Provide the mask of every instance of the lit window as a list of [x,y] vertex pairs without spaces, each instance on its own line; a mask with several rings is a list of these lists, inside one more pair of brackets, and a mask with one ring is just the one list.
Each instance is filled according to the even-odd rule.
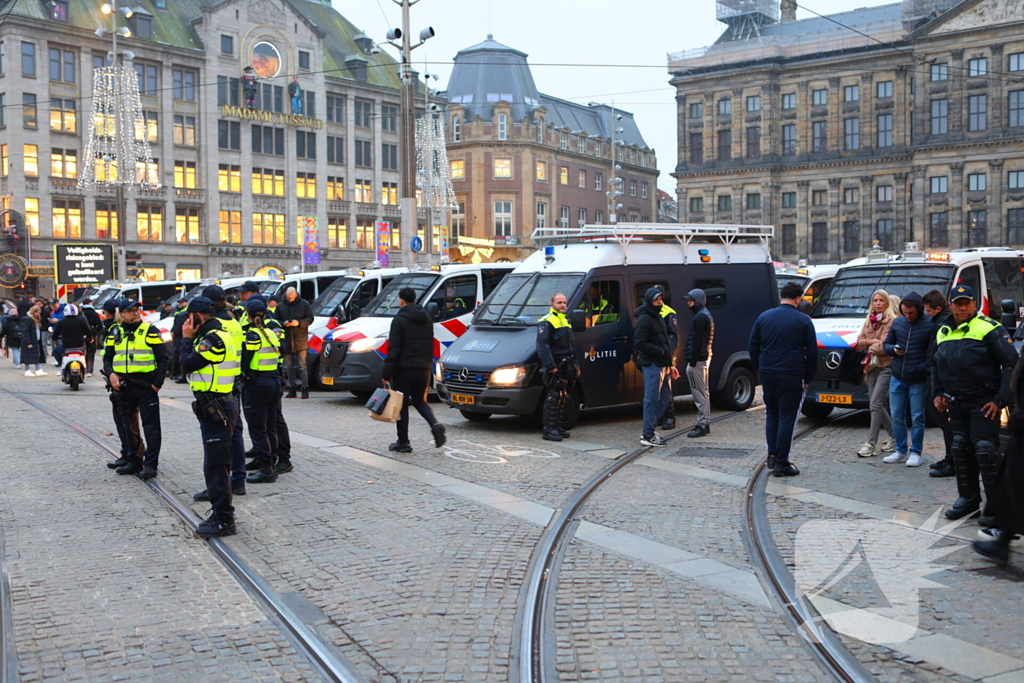
[[465,160],[454,160],[454,159],[450,161],[450,172],[452,180],[460,180],[465,178]]
[[547,182],[547,162],[541,161],[537,161],[535,166],[536,170],[536,180],[540,182]]
[[569,179],[568,181],[569,175],[568,167],[560,167],[560,185],[568,185]]
[[37,145],[27,144],[23,144],[23,160],[24,174],[27,176],[33,176],[37,177],[39,175],[38,156],[38,149]]
[[511,159],[494,159],[494,177],[497,178],[508,179],[512,178],[512,163]]

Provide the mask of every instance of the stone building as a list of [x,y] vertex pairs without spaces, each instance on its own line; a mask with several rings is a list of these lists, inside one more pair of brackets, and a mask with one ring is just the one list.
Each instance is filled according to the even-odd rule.
[[670,55],[669,68],[678,103],[678,161],[675,171],[680,219],[685,222],[762,223],[776,227],[775,259],[809,258],[814,262],[839,261],[864,254],[876,239],[884,249],[899,249],[910,240],[937,250],[985,246],[1024,246],[1024,4],[1011,0],[915,0],[796,21],[794,5],[783,0],[782,5],[745,20],[742,36],[735,20],[713,46]]
[[[614,217],[619,221],[648,222],[657,221],[656,183],[658,175],[655,151],[646,145],[631,113],[594,102],[584,106],[538,92],[525,54],[487,37],[486,41],[458,52],[447,91],[448,156],[458,205],[451,218],[453,248],[467,258],[517,258],[535,228],[610,223],[608,192],[615,177],[623,179]],[[617,158],[612,161],[613,142]]]
[[[3,155],[0,188],[3,206],[26,212],[31,227],[32,265],[48,265],[54,242],[115,242],[118,228],[127,227],[127,248],[141,258],[141,276],[153,280],[287,271],[301,264],[299,217],[316,216],[324,255],[320,270],[364,264],[374,259],[372,232],[376,220],[398,221],[399,153],[399,83],[396,63],[329,5],[330,1],[288,0],[137,0],[132,18],[118,15],[119,24],[133,33],[118,44],[137,73],[154,167],[139,170],[162,184],[158,189],[128,192],[125,220],[119,220],[112,190],[79,191],[76,176],[85,159],[93,68],[104,64],[111,46],[109,35],[95,36],[97,27],[111,27],[111,17],[101,13],[102,0],[6,0],[0,30],[0,146]],[[245,66],[253,64],[259,77],[255,109],[247,109],[239,83]],[[287,90],[295,75],[303,91],[295,116]]]

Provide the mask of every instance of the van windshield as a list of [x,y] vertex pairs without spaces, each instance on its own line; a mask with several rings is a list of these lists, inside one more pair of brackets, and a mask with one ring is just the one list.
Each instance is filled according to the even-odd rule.
[[339,306],[343,305],[360,282],[360,278],[350,277],[342,277],[335,280],[311,305],[313,316],[331,316]]
[[406,287],[412,288],[416,293],[416,302],[421,302],[425,294],[433,285],[440,276],[436,273],[407,273],[398,276],[380,293],[361,314],[366,317],[394,317],[399,310],[398,299],[399,291]]
[[270,280],[265,282],[258,283],[259,289],[259,294],[266,296],[268,296],[276,293],[281,284],[279,281]]
[[120,289],[116,287],[106,287],[108,288],[102,289],[94,301],[93,304],[95,308],[101,308],[109,300],[118,296],[120,292]]
[[903,296],[913,291],[922,295],[933,288],[945,292],[952,282],[955,267],[947,265],[904,264],[881,264],[855,267],[840,270],[830,284],[822,293],[811,312],[812,318],[847,317],[857,317],[866,315],[872,293],[881,288],[891,295]]
[[805,276],[796,274],[776,273],[777,284],[780,289],[787,284],[792,283],[796,283],[805,288],[810,279]]
[[534,273],[530,274],[511,274],[503,280],[474,317],[473,324],[524,326],[536,324],[550,309],[551,298],[557,293],[563,293],[570,299],[582,281],[584,273]]

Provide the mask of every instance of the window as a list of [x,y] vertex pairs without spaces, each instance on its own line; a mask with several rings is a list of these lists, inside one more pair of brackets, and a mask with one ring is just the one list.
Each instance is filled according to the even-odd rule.
[[0,176],[7,177],[9,174],[9,160],[8,145],[6,144],[0,144]]
[[153,40],[153,34],[152,30],[153,24],[153,17],[143,11],[138,11],[134,16],[129,19],[129,25],[135,37],[148,40]]
[[285,214],[260,213],[252,213],[253,245],[272,245],[283,246],[285,242]]
[[761,100],[760,96],[748,96],[746,99],[747,111],[752,112],[761,111]]
[[1015,53],[1009,55],[1008,64],[1008,71],[1019,71],[1024,70],[1024,53]]
[[987,129],[987,95],[976,95],[968,97],[969,109],[969,118],[968,129],[971,131],[982,131]]
[[34,43],[22,42],[21,47],[22,76],[29,77],[35,78],[36,74],[36,47]]
[[326,136],[327,152],[327,163],[340,165],[344,164],[345,158],[345,141],[343,137],[330,136]]
[[932,82],[948,80],[949,72],[948,63],[933,63],[930,68],[930,79]]
[[176,241],[180,243],[194,243],[199,242],[200,209],[196,208],[177,208],[175,212],[175,225]]
[[512,201],[493,201],[494,213],[494,236],[508,236],[512,235]]
[[844,120],[844,149],[848,151],[858,150],[860,146],[859,118],[848,118]]
[[109,203],[97,202],[95,210],[96,237],[99,239],[117,239],[118,235],[118,216],[115,204]]
[[0,93],[0,128],[6,127],[6,104],[7,106],[6,97],[6,93]]
[[689,118],[694,119],[698,119],[703,118],[703,102],[690,102],[689,105]]
[[813,91],[812,92],[812,102],[813,106],[822,106],[827,105],[827,97],[828,93],[827,89],[818,89]]
[[876,201],[881,202],[889,202],[893,201],[893,185],[878,185],[876,188]]
[[359,100],[354,100],[355,118],[355,126],[362,128],[372,128],[373,103]]
[[[76,104],[74,100],[53,98],[55,99],[51,99],[50,118],[50,130],[58,132],[75,133],[77,129],[77,121]],[[2,117],[0,114],[0,124],[3,124]]]
[[649,195],[649,183],[645,181],[641,185],[641,197],[646,199]]
[[328,94],[326,97],[326,111],[325,115],[328,123],[345,124],[344,113],[344,98],[341,96]]
[[702,197],[691,197],[689,200],[689,209],[691,213],[702,213],[704,210],[704,203]]
[[782,95],[781,100],[781,108],[784,110],[792,110],[796,108],[796,93],[788,93]]
[[67,22],[69,17],[69,0],[51,0],[49,4],[51,12],[50,15],[52,19],[56,21]]
[[341,201],[345,199],[345,186],[344,177],[328,176],[326,187],[327,192],[326,199],[330,201]]
[[372,182],[369,180],[363,180],[357,179],[355,183],[355,201],[358,203],[373,203],[374,199],[373,194]]
[[22,103],[23,125],[27,128],[38,128],[37,102],[36,94],[27,93],[22,93]]
[[242,242],[241,211],[220,210],[218,228],[219,242],[223,244],[238,244]]
[[392,105],[381,105],[381,125],[382,131],[391,132],[395,132],[398,130],[399,114],[399,107]]
[[347,219],[337,216],[329,216],[327,230],[327,244],[328,248],[347,248]]
[[849,85],[844,87],[844,102],[850,102],[859,101],[859,85]]
[[49,48],[49,54],[50,80],[56,82],[60,82],[72,84],[76,83],[76,56],[74,52],[67,50],[63,50],[56,48]]
[[582,154],[586,154],[586,139],[580,135],[577,139],[577,149],[578,153]]
[[793,155],[797,153],[797,141],[796,137],[797,133],[795,124],[782,125],[782,133],[783,155]]
[[717,205],[719,211],[732,211],[732,199],[731,195],[719,195],[717,199]]
[[988,72],[987,63],[987,58],[981,57],[983,58],[976,58],[968,60],[968,77],[981,77],[986,76]]
[[398,205],[398,184],[394,182],[384,182],[381,186],[381,204],[388,205]]
[[[782,201],[782,208],[795,208],[797,205],[797,192],[783,192],[781,197]],[[785,252],[788,253],[793,253],[791,252]]]
[[192,161],[177,161],[176,159],[174,169],[174,188],[193,189],[197,188],[196,169],[196,162]]
[[[494,159],[494,177],[502,179],[512,179],[512,160],[505,158]],[[567,184],[567,169],[565,169],[565,178],[562,184]]]
[[875,238],[878,242],[880,248],[884,251],[890,251],[893,247],[893,220],[889,219],[881,219],[876,222],[876,229]]
[[1024,126],[1024,90],[1019,91],[1011,91],[1009,94],[1009,118],[1008,125],[1011,127],[1017,127]]
[[827,150],[827,122],[823,121],[818,121],[813,123],[813,129],[812,148],[814,152],[823,152]]
[[1009,189],[1019,189],[1024,188],[1024,171],[1011,171],[1008,175],[1008,185]]
[[453,142],[457,142],[461,141],[461,134],[462,128],[461,117],[456,116],[452,118],[452,136]]
[[451,216],[451,240],[456,241],[465,235],[465,202],[457,202],[452,209]]
[[560,150],[567,150],[568,146],[568,134],[564,132],[560,134]]
[[220,120],[218,122],[218,148],[226,150],[231,150],[240,151],[240,122]]
[[559,176],[561,185],[568,185],[568,168],[563,166],[564,167],[560,167],[560,171]]
[[497,132],[499,140],[507,140],[507,114],[499,114],[497,118],[498,118],[498,130]]
[[930,194],[940,194],[948,192],[948,176],[936,176],[930,178]]
[[299,69],[306,70],[308,71],[310,68],[310,54],[308,51],[298,50],[298,63]]
[[843,193],[843,204],[855,204],[859,203],[859,188],[853,187],[844,188]]
[[630,188],[629,192],[630,196],[636,196],[637,192],[637,181],[634,179],[630,179]]
[[398,145],[394,144],[384,143],[382,145],[382,150],[381,161],[383,170],[398,170]]
[[881,81],[876,83],[876,98],[888,98],[893,96],[893,81]]
[[976,211],[968,211],[966,220],[967,236],[967,247],[982,247],[987,246],[987,210],[978,210]]
[[1019,208],[1017,209],[1009,209],[1007,212],[1007,219],[1008,233],[1007,238],[1009,243],[1014,244],[1019,244],[1024,243],[1024,209]]
[[586,188],[587,184],[586,170],[578,170],[578,188]]
[[267,126],[252,125],[251,130],[251,140],[253,153],[284,156],[284,129]]
[[156,96],[159,88],[158,77],[158,71],[156,65],[146,64],[137,61],[133,63],[133,67],[136,72],[139,91],[141,95]]
[[[620,291],[620,283],[615,280],[591,280],[587,287],[585,296],[577,307],[587,312],[586,327],[615,324],[627,318],[624,314],[621,319],[618,313],[622,309]],[[653,286],[654,283],[643,283],[648,287]],[[643,294],[638,292],[638,298],[642,298]]]
[[535,179],[539,182],[547,182],[547,162],[541,161],[536,161],[535,164]]
[[586,225],[587,211],[585,208],[579,208],[578,211],[578,224],[581,228]]
[[815,254],[826,254],[828,251],[828,236],[827,223],[823,222],[816,222],[812,224],[812,237],[811,252]]
[[40,236],[40,217],[39,198],[25,197],[25,217],[30,236]]
[[316,93],[312,90],[303,90],[304,100],[304,109],[303,114],[307,117],[312,118],[316,118]]
[[317,194],[316,189],[316,174],[308,172],[296,172],[296,196],[299,198],[315,199]]
[[465,161],[461,159],[450,160],[450,175],[453,180],[461,180],[465,178]]
[[760,126],[752,126],[746,128],[746,157],[755,159],[761,157],[761,148],[760,144],[761,132]]
[[599,173],[595,173],[595,184],[594,189],[597,191],[603,191],[603,174]]
[[316,159],[316,133],[312,131],[308,131],[296,130],[296,158]]
[[52,220],[53,238],[73,238],[77,239],[82,237],[82,203],[77,200],[67,200],[53,199]]
[[[690,145],[690,163],[697,164],[703,163],[703,148],[702,133],[690,133],[689,137]],[[1022,98],[1022,103],[1024,103],[1024,98]]]
[[731,114],[731,99],[722,99],[718,101],[718,115],[726,115]]
[[272,111],[278,113],[283,113],[284,93],[284,88],[280,86],[273,86],[269,84],[262,84],[258,86],[258,94],[255,105],[255,108],[265,111]]
[[536,215],[535,228],[543,228],[547,227],[546,221],[547,219],[547,204],[544,202],[538,202],[536,206]]
[[823,206],[827,205],[828,197],[828,191],[823,189],[816,190],[812,190],[812,206]]
[[860,244],[860,234],[859,221],[855,220],[843,221],[843,249],[846,254],[850,254],[859,253],[861,249]]
[[239,106],[240,102],[240,80],[237,78],[231,78],[224,76],[217,76],[217,102],[218,106],[226,105]]
[[726,129],[718,131],[718,160],[729,160],[732,156],[731,148],[732,134],[731,130]]
[[196,118],[192,116],[174,115],[173,124],[173,138],[174,144],[188,146],[194,146],[196,139]]
[[223,192],[241,193],[241,167],[236,165],[223,164],[219,164],[218,169],[218,189]]
[[144,241],[163,241],[163,211],[162,207],[153,205],[147,205],[137,207],[137,239]]
[[949,245],[948,234],[948,212],[934,212],[929,215],[929,224],[930,228],[929,243],[929,247],[945,247]]
[[750,210],[756,210],[761,208],[761,193],[751,193],[746,195],[746,208]]
[[77,150],[52,148],[51,153],[51,176],[57,178],[62,178],[73,179],[78,177],[78,167]]
[[361,249],[371,249],[375,248],[375,227],[373,219],[357,219],[355,229],[355,234],[356,248]]
[[27,176],[38,177],[39,173],[38,152],[38,146],[31,144],[23,144],[23,162],[24,174]]
[[152,185],[157,185],[160,183],[159,162],[155,160],[151,162],[136,162],[135,167],[135,171],[136,183],[146,183]]
[[967,175],[968,183],[968,190],[973,192],[976,191],[985,191],[987,188],[987,174],[983,173],[975,173]]
[[599,225],[604,224],[604,214],[603,210],[595,210],[595,224]]
[[234,53],[234,40],[232,35],[222,35],[220,37],[220,50],[222,54],[230,55]]
[[877,147],[891,147],[893,143],[893,115],[889,114],[877,116]]
[[251,173],[252,187],[252,193],[256,195],[279,196],[285,196],[284,179],[284,171],[280,170],[263,168],[253,168]]
[[6,49],[4,41],[0,41],[0,76],[5,75],[6,71]]

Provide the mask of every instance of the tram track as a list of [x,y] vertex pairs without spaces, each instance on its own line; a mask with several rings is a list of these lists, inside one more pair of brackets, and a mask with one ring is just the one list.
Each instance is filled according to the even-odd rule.
[[[252,567],[220,538],[203,539],[208,548],[237,583],[250,595],[265,614],[275,622],[282,632],[325,680],[334,683],[368,683],[350,661],[325,641],[295,612],[262,575]],[[17,665],[13,641],[13,620],[5,557],[0,536],[0,648],[0,683],[14,683],[17,679]],[[55,420],[115,459],[121,457],[119,453],[83,427],[39,402],[11,388],[0,386],[0,390],[22,401]],[[194,533],[201,519],[160,482],[156,478],[140,481],[176,516]]]

